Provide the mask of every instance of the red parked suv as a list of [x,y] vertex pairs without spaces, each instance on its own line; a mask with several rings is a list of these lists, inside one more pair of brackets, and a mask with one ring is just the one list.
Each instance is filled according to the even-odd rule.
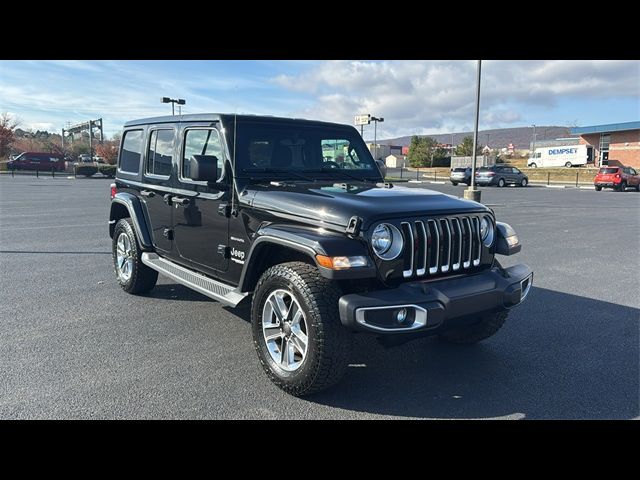
[[614,190],[623,192],[629,187],[633,187],[640,193],[640,176],[632,167],[616,166],[601,167],[594,179],[595,190],[600,191],[604,188],[613,188]]
[[65,163],[63,157],[58,154],[42,152],[25,152],[7,163],[7,168],[10,170],[19,170],[64,171],[65,169]]

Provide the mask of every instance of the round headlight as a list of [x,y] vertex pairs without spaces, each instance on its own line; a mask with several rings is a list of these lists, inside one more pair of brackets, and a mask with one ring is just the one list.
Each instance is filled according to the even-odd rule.
[[494,231],[493,223],[491,221],[488,217],[482,217],[480,224],[480,231],[482,240],[485,246],[489,247],[493,243]]
[[398,257],[402,250],[404,242],[403,241],[402,235],[398,228],[390,224],[382,223],[375,227],[371,235],[371,245],[374,252],[378,257],[384,260],[392,260]]
[[390,228],[385,224],[380,224],[376,226],[373,232],[371,242],[372,242],[372,246],[376,254],[381,255],[387,252],[390,248],[392,244],[393,240],[393,235]]

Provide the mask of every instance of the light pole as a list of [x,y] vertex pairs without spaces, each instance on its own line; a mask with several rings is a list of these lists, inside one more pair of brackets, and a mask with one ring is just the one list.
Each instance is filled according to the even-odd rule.
[[375,156],[374,160],[377,160],[378,151],[377,140],[377,123],[380,122],[384,122],[384,118],[382,117],[375,117],[371,116],[371,121],[374,121],[374,140]]
[[473,141],[471,184],[464,192],[464,198],[467,199],[479,202],[481,198],[481,192],[476,189],[475,180],[477,150],[478,130],[479,119],[480,97],[481,75],[481,60],[478,60],[477,65],[477,74],[476,97],[476,108],[475,123]]
[[181,105],[185,105],[186,104],[186,100],[182,99],[174,99],[167,97],[162,97],[161,99],[161,103],[171,103],[172,105],[172,116],[175,115],[174,109],[174,105],[177,103],[179,106],[179,112],[181,116]]
[[532,150],[532,156],[535,157],[535,152],[536,134],[536,125],[534,124],[532,124],[533,129],[533,133]]

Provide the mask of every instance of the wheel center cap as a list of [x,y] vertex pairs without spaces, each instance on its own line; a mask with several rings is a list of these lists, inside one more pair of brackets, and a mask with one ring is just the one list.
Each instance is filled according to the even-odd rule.
[[291,333],[291,327],[289,323],[287,322],[283,322],[282,329],[283,333],[286,335],[290,335]]

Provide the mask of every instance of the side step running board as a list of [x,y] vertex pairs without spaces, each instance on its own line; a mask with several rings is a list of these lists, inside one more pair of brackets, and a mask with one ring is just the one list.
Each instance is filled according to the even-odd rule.
[[183,285],[231,307],[237,306],[247,295],[247,293],[238,293],[235,288],[195,272],[163,258],[154,253],[144,252],[141,257],[142,262],[146,265],[164,275]]

